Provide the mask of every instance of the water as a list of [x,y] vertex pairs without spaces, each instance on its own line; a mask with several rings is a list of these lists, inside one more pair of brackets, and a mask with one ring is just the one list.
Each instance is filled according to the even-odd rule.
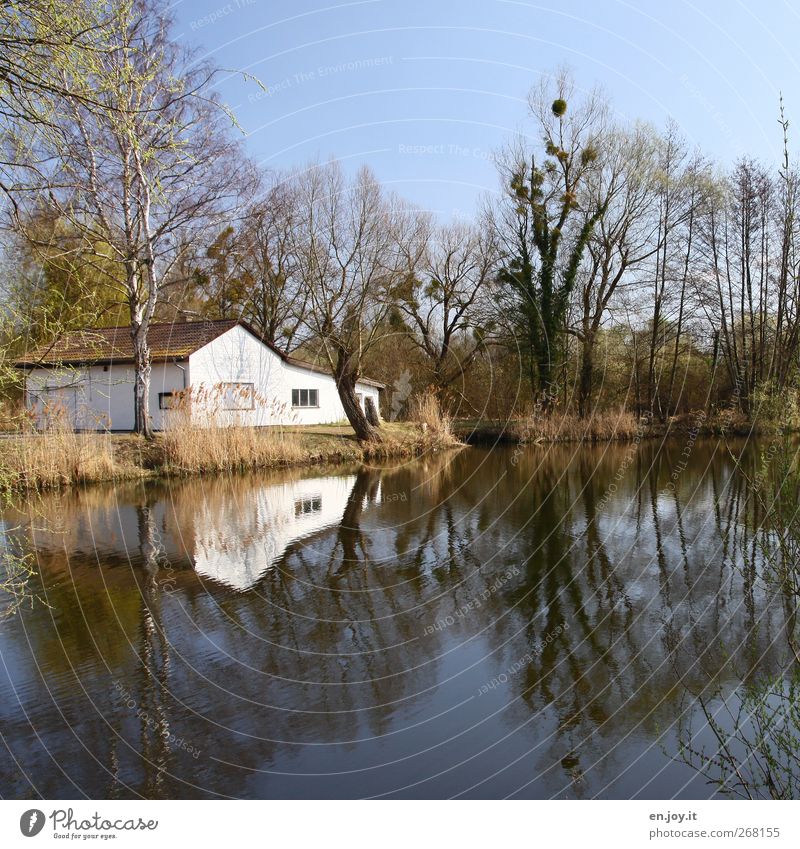
[[[697,694],[729,693],[755,673],[769,674],[787,661],[781,607],[768,597],[759,576],[745,504],[747,483],[725,447],[712,440],[690,446],[660,444],[471,449],[437,454],[391,467],[297,472],[102,488],[36,500],[30,512],[6,511],[6,532],[37,558],[31,587],[40,600],[0,625],[0,792],[5,798],[360,797],[708,798],[715,790],[675,756],[690,721],[697,746],[714,742],[698,721]],[[757,449],[748,449],[747,463],[757,463]]]

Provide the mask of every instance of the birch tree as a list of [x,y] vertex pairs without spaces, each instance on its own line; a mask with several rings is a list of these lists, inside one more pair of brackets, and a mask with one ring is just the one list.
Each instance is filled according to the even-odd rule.
[[19,180],[19,172],[36,168],[35,139],[45,133],[51,137],[60,133],[60,105],[66,96],[89,105],[98,105],[101,93],[94,89],[90,78],[106,51],[111,19],[109,4],[103,0],[1,0],[0,5],[0,191],[15,213],[19,212],[19,190],[24,187]]
[[158,4],[144,0],[120,3],[113,11],[106,48],[99,60],[87,69],[90,87],[98,93],[94,103],[71,95],[66,72],[61,134],[42,141],[42,164],[29,184],[83,239],[88,250],[103,245],[102,269],[112,260],[111,284],[116,286],[129,311],[134,365],[135,432],[152,437],[148,406],[151,365],[148,331],[163,289],[190,244],[203,240],[210,226],[218,223],[223,212],[234,200],[246,167],[227,131],[232,119],[210,89],[217,72],[170,39],[170,18]]

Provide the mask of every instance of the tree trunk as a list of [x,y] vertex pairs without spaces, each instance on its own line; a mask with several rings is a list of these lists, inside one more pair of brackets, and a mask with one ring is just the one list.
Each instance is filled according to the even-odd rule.
[[150,352],[144,327],[140,325],[132,334],[134,358],[134,431],[148,439],[153,439],[152,423],[149,412],[149,398],[151,367]]
[[591,410],[591,400],[594,376],[593,373],[593,360],[594,338],[592,332],[586,332],[583,338],[582,345],[581,368],[578,392],[578,400],[579,414],[581,418],[587,417]]
[[337,367],[336,383],[339,396],[347,418],[354,431],[358,440],[366,442],[381,442],[380,429],[369,422],[358,400],[356,393],[356,377],[347,367],[346,357],[340,355]]
[[380,427],[380,422],[379,415],[373,400],[371,396],[365,396],[365,416],[369,424],[375,427]]
[[557,398],[557,393],[558,387],[552,382],[552,375],[553,365],[549,349],[542,353],[537,356],[538,397],[535,397],[544,412],[548,413],[552,409],[554,400]]

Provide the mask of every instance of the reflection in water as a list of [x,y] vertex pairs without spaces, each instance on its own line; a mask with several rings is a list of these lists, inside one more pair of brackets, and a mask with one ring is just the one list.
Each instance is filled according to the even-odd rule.
[[5,673],[0,677],[4,796],[148,796],[341,797],[375,795],[704,797],[713,792],[674,758],[679,716],[695,711],[697,695],[732,688],[758,671],[778,670],[785,659],[782,607],[762,587],[747,508],[746,482],[725,450],[697,442],[690,465],[675,479],[683,445],[560,447],[442,453],[396,467],[360,469],[350,474],[289,473],[80,492],[47,500],[32,519],[42,592],[48,603],[0,626]]
[[206,499],[197,506],[189,522],[193,529],[193,562],[198,574],[240,591],[252,588],[293,543],[341,521],[349,495],[356,480],[354,476],[303,479],[261,487],[247,493],[246,499],[225,497],[225,493],[212,500]]

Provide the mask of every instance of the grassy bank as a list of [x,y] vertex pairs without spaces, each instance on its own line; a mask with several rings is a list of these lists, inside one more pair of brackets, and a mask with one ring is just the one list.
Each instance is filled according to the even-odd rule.
[[78,434],[65,429],[37,435],[9,435],[0,439],[0,490],[17,491],[54,489],[72,485],[168,476],[182,476],[257,469],[336,463],[355,463],[393,457],[411,457],[428,451],[457,446],[459,442],[449,434],[410,423],[385,423],[382,429],[383,442],[373,445],[359,444],[348,425],[315,426],[277,429],[227,428],[188,428],[160,434],[150,443],[134,435],[96,434]]
[[465,421],[452,423],[423,408],[417,409],[419,423],[383,423],[381,444],[367,445],[357,442],[349,425],[339,425],[257,429],[249,428],[179,428],[160,434],[150,443],[134,435],[80,434],[64,429],[36,435],[8,435],[0,439],[0,492],[55,489],[73,485],[169,476],[185,476],[249,470],[329,464],[355,463],[398,457],[410,457],[468,442],[491,444],[496,442],[537,443],[622,441],[684,434],[737,436],[777,429],[766,422],[754,423],[741,416],[729,414],[707,417],[701,413],[676,417],[663,424],[637,418],[626,411],[608,411],[585,420],[573,415],[534,416],[508,422]]
[[724,411],[708,416],[702,411],[672,417],[664,422],[636,416],[625,409],[598,412],[586,419],[573,414],[534,415],[505,422],[465,420],[454,423],[452,429],[455,436],[465,442],[490,444],[495,442],[528,443],[591,442],[625,441],[683,435],[690,432],[703,436],[743,436],[778,431],[783,426],[766,418],[752,420],[735,411]]

